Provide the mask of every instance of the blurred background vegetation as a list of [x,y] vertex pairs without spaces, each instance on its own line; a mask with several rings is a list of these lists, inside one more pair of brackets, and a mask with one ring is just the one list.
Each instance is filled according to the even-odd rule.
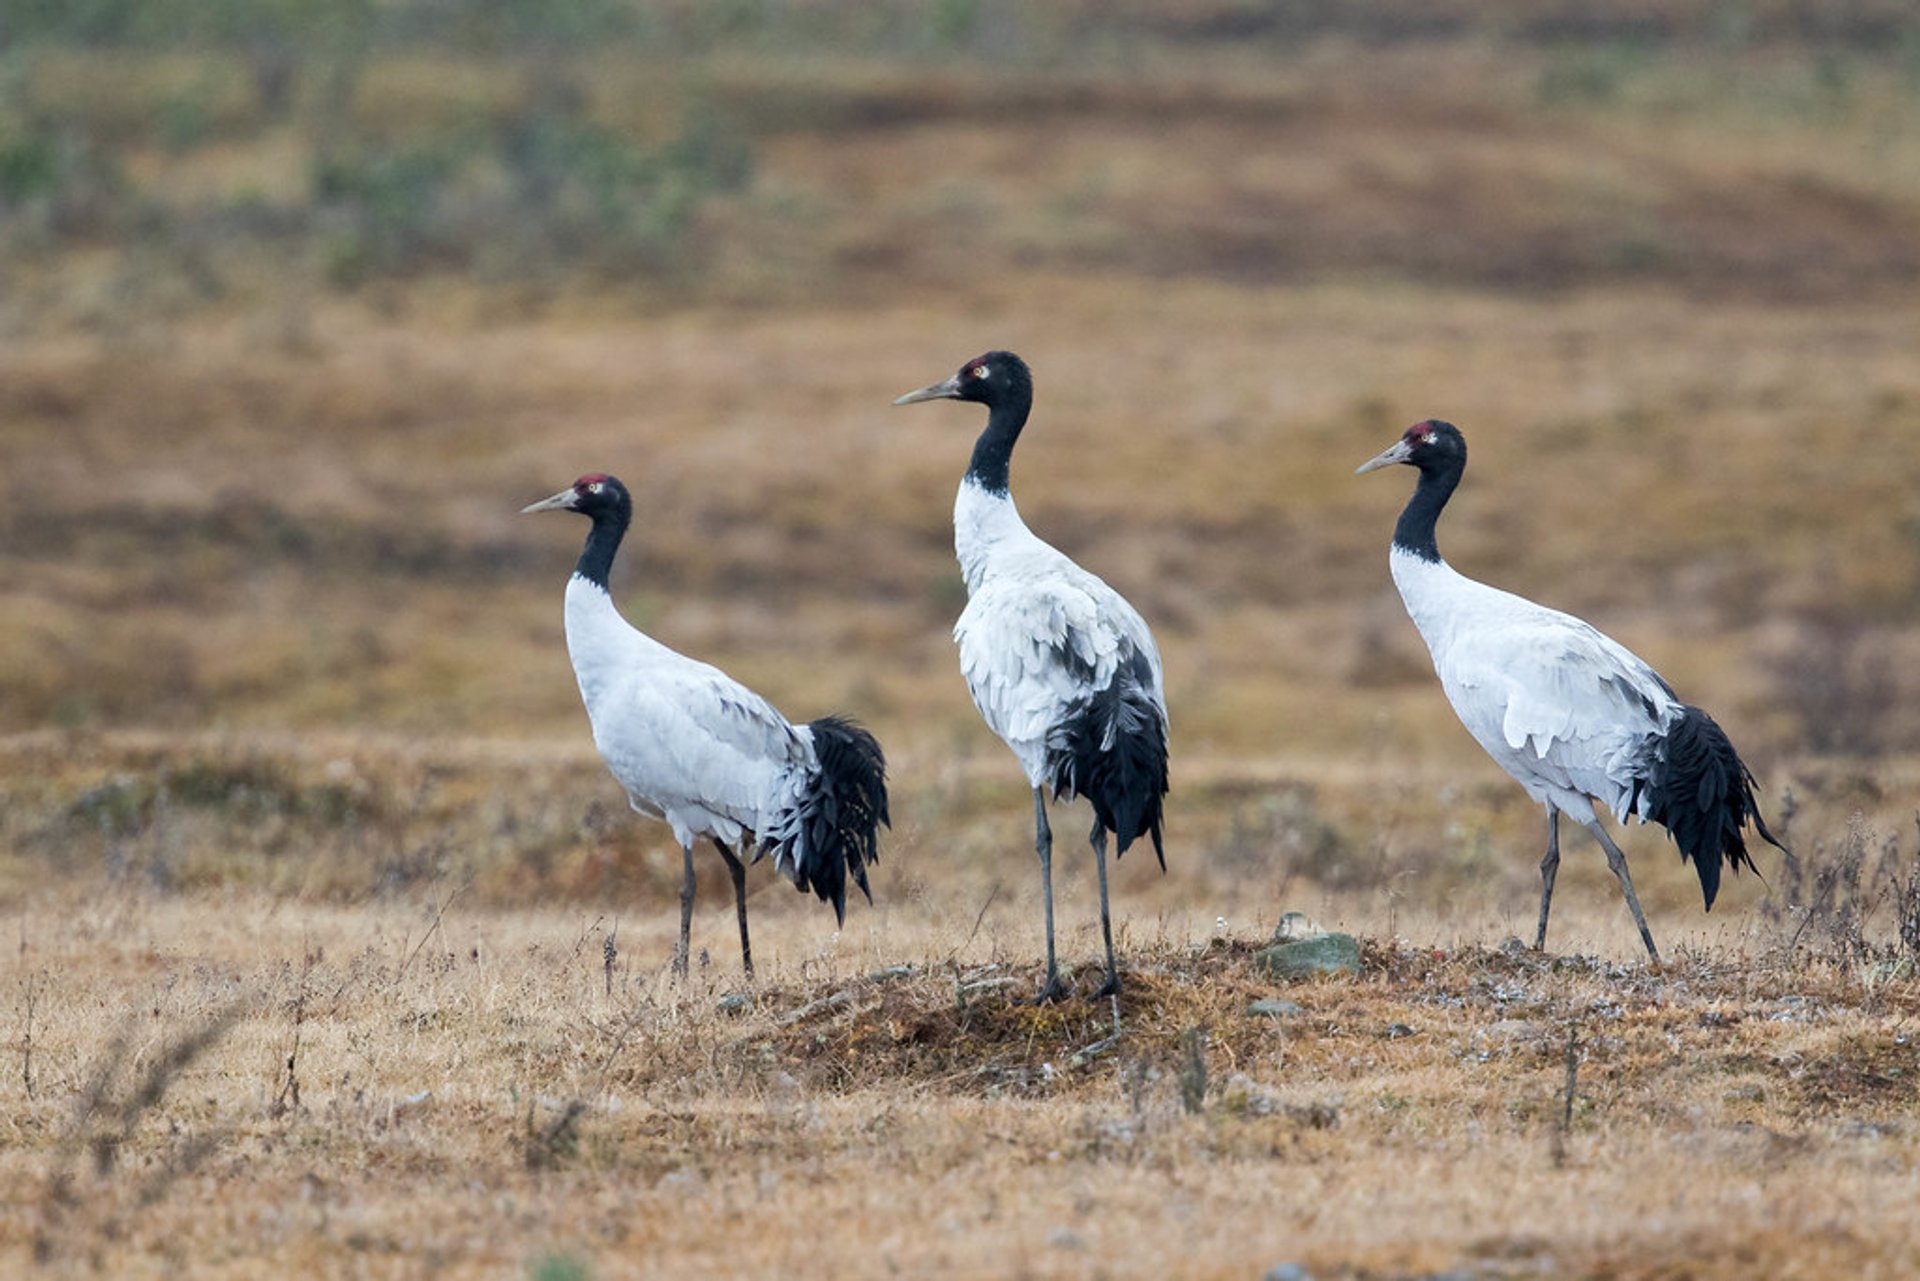
[[[1172,0],[1168,3],[545,0],[13,0],[0,15],[0,705],[10,894],[59,869],[172,888],[239,882],[336,897],[474,875],[484,902],[543,892],[603,903],[672,889],[666,835],[628,820],[591,754],[559,637],[558,596],[580,530],[512,513],[590,468],[622,473],[642,511],[617,587],[633,621],[754,683],[796,718],[843,707],[889,744],[904,820],[881,896],[971,915],[988,880],[1029,888],[1017,773],[968,706],[945,633],[962,599],[946,515],[975,421],[952,407],[891,412],[886,401],[994,345],[1034,361],[1041,405],[1016,480],[1029,521],[1140,603],[1166,648],[1176,737],[1173,876],[1128,872],[1120,900],[1167,911],[1275,916],[1286,896],[1377,922],[1410,905],[1526,916],[1538,815],[1455,726],[1385,575],[1384,546],[1403,487],[1345,473],[1420,416],[1461,422],[1476,464],[1442,538],[1461,569],[1583,614],[1638,650],[1729,727],[1810,850],[1899,840],[1920,786],[1920,13],[1895,1],[1650,0],[1626,4]],[[1650,901],[1698,915],[1684,874],[1652,834],[1633,841]]]
[[[54,315],[103,325],[134,311],[261,302],[297,289],[355,290],[444,275],[536,290],[579,284],[754,298],[815,290],[846,278],[935,273],[988,248],[1019,264],[1221,275],[1265,283],[1351,274],[1534,289],[1648,278],[1777,297],[1839,297],[1913,282],[1920,265],[1911,223],[1913,106],[1920,91],[1920,22],[1906,4],[1680,0],[1624,5],[1251,2],[1024,6],[1005,0],[806,4],[503,0],[310,3],[303,0],[20,0],[0,22],[0,197],[12,324]],[[1835,157],[1731,191],[1656,155],[1531,157],[1472,148],[1453,166],[1423,165],[1417,145],[1337,165],[1338,131],[1314,148],[1313,173],[1251,173],[1245,154],[1197,190],[1173,190],[1107,156],[1129,133],[1176,135],[1213,120],[1279,140],[1331,121],[1354,131],[1396,116],[1397,134],[1526,131],[1514,144],[1569,144],[1600,122],[1698,130],[1856,138],[1870,167],[1849,175]],[[779,160],[802,139],[880,147],[956,119],[988,132],[1050,126],[1034,161],[1065,162],[1033,209],[962,172],[941,174],[914,208],[850,209],[859,193],[790,172]],[[1227,157],[1187,155],[1197,169]]]

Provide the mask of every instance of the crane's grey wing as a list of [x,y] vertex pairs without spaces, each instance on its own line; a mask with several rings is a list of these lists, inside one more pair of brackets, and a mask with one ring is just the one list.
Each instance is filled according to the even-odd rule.
[[991,728],[1009,743],[1041,743],[1066,707],[1111,684],[1122,667],[1131,667],[1136,654],[1146,657],[1152,676],[1152,697],[1165,718],[1160,658],[1146,624],[1126,601],[1092,575],[1054,573],[1024,578],[1005,576],[990,581],[973,596],[954,629],[962,671],[978,709]]
[[1130,602],[1103,582],[1094,579],[1106,596],[1101,611],[1120,639],[1121,654],[1136,653],[1145,656],[1151,676],[1150,693],[1164,723],[1167,717],[1164,693],[1164,676],[1160,654],[1147,623]]
[[1598,798],[1617,813],[1624,811],[1647,740],[1661,732],[1681,706],[1666,683],[1637,656],[1580,620],[1543,609],[1537,615],[1507,620],[1484,647],[1470,642],[1450,646],[1436,665],[1449,698],[1465,725],[1498,762],[1539,797],[1549,787]]
[[795,768],[811,765],[812,748],[769,702],[707,664],[687,660],[633,682],[594,724],[596,742],[615,776],[635,795],[668,812],[696,810],[722,816],[742,826],[756,827],[773,788]]
[[1468,642],[1450,646],[1436,663],[1443,684],[1476,707],[1482,720],[1496,718],[1500,739],[1510,748],[1545,757],[1553,743],[1658,730],[1665,710],[1677,701],[1663,680],[1642,660],[1586,624],[1567,617],[1566,621],[1510,621],[1489,638],[1497,643],[1484,646]]
[[1663,680],[1638,657],[1588,625],[1570,617],[1508,634],[1509,697],[1502,727],[1507,744],[1545,757],[1556,743],[1644,736],[1661,728],[1664,709],[1676,701]]

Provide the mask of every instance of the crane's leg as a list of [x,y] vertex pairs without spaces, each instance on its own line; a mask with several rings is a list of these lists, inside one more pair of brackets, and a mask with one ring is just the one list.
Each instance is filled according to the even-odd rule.
[[1605,849],[1608,865],[1620,882],[1624,896],[1640,932],[1644,945],[1655,964],[1659,964],[1661,959],[1646,922],[1629,874],[1626,857],[1606,832],[1597,817],[1589,828]]
[[1107,981],[1095,996],[1118,997],[1121,986],[1113,945],[1109,904],[1106,862],[1106,828],[1096,817],[1089,839],[1094,852],[1099,886],[1101,924],[1106,956]]
[[1041,864],[1047,952],[1047,971],[1045,983],[1039,997],[1040,1001],[1047,1002],[1063,999],[1070,994],[1058,977],[1055,942],[1053,897],[1051,881],[1051,855],[1052,835],[1046,812],[1046,801],[1044,789],[1035,787],[1034,791],[1035,835],[1035,848]]
[[671,970],[676,976],[684,978],[688,971],[691,920],[695,894],[695,875],[691,839],[683,845],[684,874],[680,895],[681,914],[679,935]]
[[750,980],[754,973],[748,928],[746,900],[746,869],[744,864],[727,845],[716,837],[712,837],[712,842],[727,865],[734,889],[740,937],[744,973]]
[[1536,951],[1544,950],[1550,905],[1560,859],[1558,833],[1559,810],[1549,802],[1547,806],[1548,828],[1548,841],[1546,851],[1540,864],[1540,871],[1542,879],[1542,893],[1535,947]]

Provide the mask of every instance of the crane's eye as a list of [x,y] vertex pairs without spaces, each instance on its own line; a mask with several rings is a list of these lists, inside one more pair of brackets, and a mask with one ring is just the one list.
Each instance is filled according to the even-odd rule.
[[986,365],[982,364],[974,367],[969,373],[974,379],[983,380],[988,377],[989,371]]
[[603,482],[596,481],[589,484],[587,488],[589,493],[597,494],[603,491]]

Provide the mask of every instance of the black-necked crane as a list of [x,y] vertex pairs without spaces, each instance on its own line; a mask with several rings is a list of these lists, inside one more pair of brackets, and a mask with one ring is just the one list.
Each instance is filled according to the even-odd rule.
[[1563,812],[1587,829],[1602,847],[1651,958],[1660,959],[1633,886],[1625,856],[1601,824],[1595,801],[1624,824],[1630,816],[1663,825],[1698,875],[1708,911],[1718,895],[1722,861],[1736,872],[1754,866],[1744,835],[1749,820],[1762,838],[1784,850],[1765,825],[1754,796],[1754,779],[1725,734],[1706,712],[1683,702],[1647,663],[1582,620],[1460,575],[1440,557],[1435,536],[1436,520],[1465,472],[1465,439],[1453,424],[1431,419],[1409,428],[1398,442],[1357,469],[1358,474],[1397,463],[1416,467],[1420,478],[1396,525],[1390,556],[1392,578],[1431,656],[1444,691],[1467,731],[1548,813],[1548,840],[1540,867],[1543,884],[1535,948],[1543,948],[1559,857],[1558,820]]
[[709,838],[729,868],[735,895],[744,970],[752,976],[743,851],[756,861],[767,855],[801,892],[811,888],[844,921],[847,877],[871,900],[865,865],[877,860],[878,826],[889,822],[883,754],[874,736],[844,717],[829,716],[796,727],[761,697],[712,666],[683,656],[630,625],[612,602],[608,572],[634,512],[628,489],[613,476],[589,473],[558,494],[523,508],[524,512],[567,510],[587,516],[593,524],[564,596],[567,644],[597,748],[636,812],[668,823],[684,854],[680,931],[672,967],[686,973],[695,885],[693,846],[703,836]]
[[1138,836],[1149,834],[1163,873],[1162,800],[1168,789],[1167,718],[1160,656],[1144,619],[1119,593],[1028,530],[1008,489],[1010,456],[1032,408],[1032,380],[1027,364],[1011,352],[993,351],[967,362],[953,377],[897,398],[895,405],[948,398],[982,404],[990,411],[957,494],[954,512],[955,545],[970,600],[953,628],[963,675],[980,714],[1017,757],[1032,790],[1046,920],[1047,973],[1042,1000],[1066,996],[1056,963],[1047,790],[1057,799],[1088,798],[1095,815],[1089,838],[1097,870],[1108,979],[1099,994],[1116,995],[1121,984],[1113,948],[1106,865],[1106,835],[1114,834],[1118,859]]

